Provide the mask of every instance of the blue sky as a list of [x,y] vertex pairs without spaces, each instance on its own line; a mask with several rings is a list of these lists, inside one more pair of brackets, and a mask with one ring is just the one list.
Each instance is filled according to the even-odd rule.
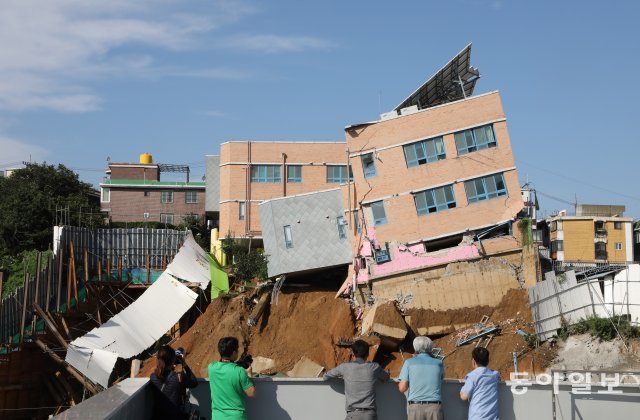
[[[190,163],[196,179],[204,173],[204,155],[218,153],[220,142],[236,139],[271,140],[344,140],[344,125],[376,119],[379,113],[392,109],[468,43],[473,41],[472,62],[482,73],[475,92],[501,91],[521,183],[528,178],[539,191],[568,202],[625,204],[629,216],[640,218],[640,193],[637,183],[640,132],[637,128],[640,90],[634,74],[640,67],[639,3],[634,1],[582,2],[484,0],[416,1],[305,1],[123,0],[95,1],[77,0],[3,0],[0,9],[0,170],[24,160],[62,163],[76,170],[83,180],[98,185],[108,157],[117,162],[136,161],[140,153],[151,152],[158,163]],[[547,211],[571,209],[570,205],[541,195],[541,207]]]

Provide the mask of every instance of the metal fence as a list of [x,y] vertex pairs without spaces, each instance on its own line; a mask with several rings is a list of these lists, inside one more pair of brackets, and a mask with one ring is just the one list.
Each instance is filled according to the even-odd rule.
[[[31,327],[42,327],[42,323],[32,326],[35,311],[33,303],[37,303],[44,311],[59,312],[66,312],[67,279],[70,252],[72,248],[77,277],[81,283],[85,279],[83,266],[86,260],[89,271],[97,274],[98,265],[101,272],[118,267],[123,268],[149,268],[162,269],[172,261],[185,239],[188,231],[140,228],[124,229],[93,229],[68,226],[54,227],[54,255],[47,263],[43,260],[41,266],[46,267],[34,275],[27,278],[26,286],[21,286],[5,299],[0,300],[0,343],[17,343],[15,337],[22,331],[27,330],[31,336]],[[107,279],[113,279],[110,274]]]
[[115,268],[120,260],[123,268],[145,267],[149,264],[153,268],[164,268],[164,265],[171,261],[184,241],[187,234],[186,230],[157,229],[143,228],[95,229],[67,226],[55,228],[54,235],[56,246],[55,250],[59,249],[68,250],[70,243],[73,243],[75,261],[84,260],[84,250],[88,253],[90,269],[95,270],[99,261],[103,268],[108,264]]

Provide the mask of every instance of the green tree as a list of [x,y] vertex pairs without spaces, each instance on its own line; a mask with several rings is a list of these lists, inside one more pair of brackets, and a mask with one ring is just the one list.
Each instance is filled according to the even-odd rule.
[[49,165],[29,162],[25,168],[17,170],[9,177],[0,178],[0,255],[15,255],[26,250],[47,250],[52,240],[53,226],[56,222],[56,206],[69,208],[67,223],[76,225],[94,227],[100,225],[101,219],[98,201],[95,197],[95,192],[90,184],[80,181],[78,175],[63,165]]

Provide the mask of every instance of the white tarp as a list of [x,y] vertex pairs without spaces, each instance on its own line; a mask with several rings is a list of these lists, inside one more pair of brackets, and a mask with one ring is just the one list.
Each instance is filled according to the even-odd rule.
[[194,283],[199,283],[199,287],[203,290],[206,289],[211,280],[210,265],[209,258],[206,252],[197,244],[192,235],[189,234],[180,250],[176,255],[171,263],[167,267],[166,272],[179,279]]
[[[168,268],[137,300],[103,324],[73,341],[68,348],[65,360],[91,380],[105,387],[108,387],[108,380],[118,358],[132,358],[151,346],[170,329],[195,302],[197,294],[170,275]],[[179,278],[186,281],[199,283],[204,289],[207,285],[202,278],[203,274],[203,267],[201,263],[201,253],[195,250],[202,251],[189,235],[184,245],[176,256],[178,262],[174,267],[174,272],[180,273]],[[177,258],[181,255],[192,257],[190,266],[186,257]],[[188,243],[190,238],[193,243]]]

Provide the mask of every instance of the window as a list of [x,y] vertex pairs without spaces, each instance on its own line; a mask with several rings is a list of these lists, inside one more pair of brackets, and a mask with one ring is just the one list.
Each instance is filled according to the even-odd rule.
[[618,242],[616,242],[615,245],[615,250],[617,251],[621,251],[622,249],[622,243]]
[[287,182],[290,183],[301,183],[302,181],[302,166],[300,165],[288,165],[287,168]]
[[146,197],[150,196],[150,191],[144,191],[144,197]]
[[161,194],[161,203],[173,203],[173,191],[162,191]]
[[378,201],[370,204],[370,208],[371,208],[374,225],[375,226],[383,225],[388,223],[384,207],[384,201]]
[[469,203],[473,203],[507,195],[507,189],[504,180],[503,173],[477,178],[469,181],[465,181],[465,188],[468,200]]
[[595,245],[595,259],[602,260],[606,260],[607,258],[606,243],[604,242],[596,242]]
[[479,127],[455,133],[455,141],[458,155],[464,155],[475,151],[497,146],[492,125],[487,125],[485,126]]
[[188,205],[189,204],[197,203],[197,191],[186,191],[185,194],[185,201]]
[[563,241],[561,240],[551,241],[551,252],[564,251],[563,245]]
[[161,213],[160,216],[160,222],[162,223],[169,224],[173,224],[174,219],[174,215],[173,214]]
[[377,174],[374,155],[373,153],[368,153],[361,156],[361,160],[363,168],[364,176],[366,178],[375,177]]
[[293,248],[292,234],[290,225],[286,225],[285,227],[284,225],[284,234],[285,244],[286,248]]
[[345,220],[343,216],[338,216],[337,219],[337,225],[339,237],[341,239],[346,239],[347,235],[347,225]]
[[622,222],[614,222],[614,229],[619,230],[623,229],[622,228]]
[[358,210],[354,210],[353,213],[353,218],[355,226],[356,232],[358,234],[360,234],[362,230],[361,229],[361,225],[359,217],[359,213]]
[[251,182],[262,183],[277,183],[281,181],[281,165],[251,165]]
[[532,231],[533,241],[536,242],[542,242],[543,240],[543,231],[538,229],[533,229]]
[[110,188],[102,188],[101,195],[101,202],[105,203],[109,203],[110,201]]
[[245,220],[246,208],[246,203],[244,202],[239,202],[239,220]]
[[327,168],[327,183],[346,183],[353,180],[353,177],[350,165],[348,170],[346,165],[328,165]]
[[403,146],[407,167],[411,167],[421,165],[432,162],[445,159],[446,157],[445,149],[442,137],[421,141]]
[[456,206],[455,198],[453,190],[453,185],[448,185],[442,187],[431,189],[414,194],[414,199],[418,216],[419,215],[423,215],[448,209],[455,208]]

